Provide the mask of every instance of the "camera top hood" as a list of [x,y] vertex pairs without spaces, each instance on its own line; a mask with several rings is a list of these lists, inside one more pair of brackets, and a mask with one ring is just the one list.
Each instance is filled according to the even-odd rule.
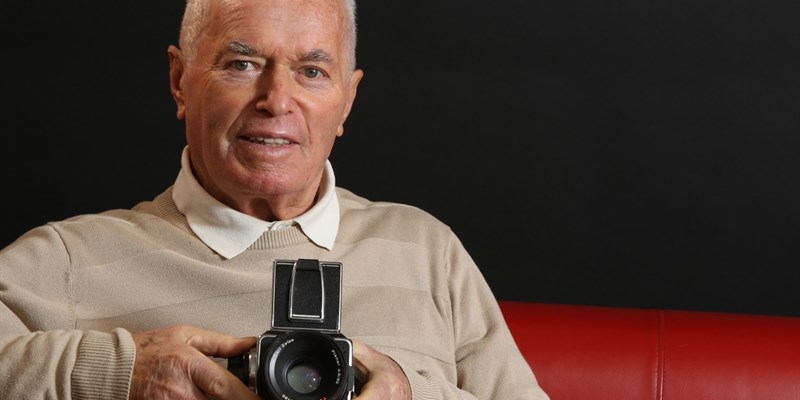
[[300,329],[317,330],[330,333],[338,333],[340,329],[342,274],[342,264],[337,262],[329,262],[310,259],[300,259],[296,260],[275,260],[273,274],[273,304],[271,329],[287,330]]

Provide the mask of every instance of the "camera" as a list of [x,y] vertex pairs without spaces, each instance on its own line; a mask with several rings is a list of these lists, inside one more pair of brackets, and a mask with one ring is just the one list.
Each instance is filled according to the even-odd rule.
[[313,259],[274,260],[272,319],[270,329],[258,337],[257,345],[248,352],[238,356],[228,358],[228,369],[258,394],[262,399],[289,400],[349,400],[355,395],[355,372],[352,361],[352,342],[340,333],[342,263],[321,261]]

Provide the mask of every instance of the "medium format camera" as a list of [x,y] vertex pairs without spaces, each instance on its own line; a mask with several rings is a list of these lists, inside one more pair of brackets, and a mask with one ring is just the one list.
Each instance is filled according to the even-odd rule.
[[352,342],[340,333],[342,263],[320,261],[311,259],[274,260],[273,303],[271,328],[258,337],[257,345],[248,352],[239,356],[228,358],[228,369],[258,394],[263,399],[288,400],[350,400],[355,394],[355,372],[352,362]]

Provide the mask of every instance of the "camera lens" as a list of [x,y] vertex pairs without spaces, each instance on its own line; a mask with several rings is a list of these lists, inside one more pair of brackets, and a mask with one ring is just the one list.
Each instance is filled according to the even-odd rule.
[[298,393],[307,394],[312,392],[320,386],[321,378],[320,372],[315,366],[305,363],[298,363],[288,369],[287,374],[287,382],[290,387]]
[[343,399],[350,388],[352,380],[349,361],[335,340],[328,335],[312,331],[294,331],[275,336],[264,358],[263,376],[265,385],[272,394],[272,399],[318,400],[323,398],[333,400]]

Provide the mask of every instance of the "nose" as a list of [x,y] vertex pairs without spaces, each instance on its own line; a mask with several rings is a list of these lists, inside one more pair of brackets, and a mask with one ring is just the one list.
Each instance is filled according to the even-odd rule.
[[265,111],[273,116],[278,116],[288,114],[293,111],[294,103],[293,95],[295,88],[295,82],[292,76],[292,71],[281,68],[271,68],[265,70],[259,81],[259,93],[256,108],[261,111]]

